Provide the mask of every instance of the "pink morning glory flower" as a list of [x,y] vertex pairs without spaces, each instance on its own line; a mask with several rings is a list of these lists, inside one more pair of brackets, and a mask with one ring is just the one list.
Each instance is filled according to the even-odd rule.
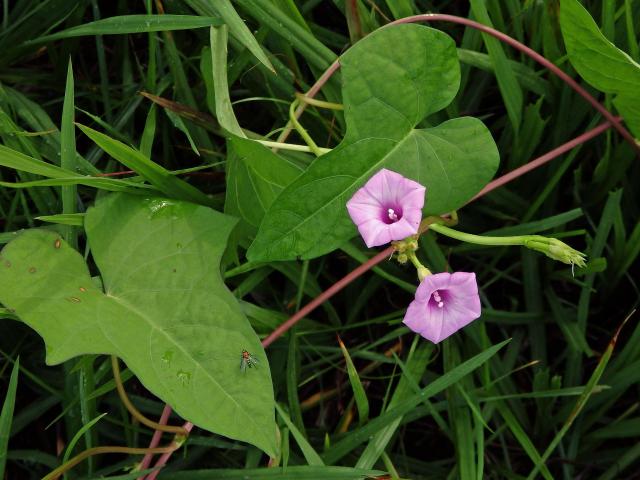
[[444,272],[426,276],[419,285],[414,299],[409,306],[402,322],[415,332],[434,343],[439,343],[480,316],[481,309],[475,273],[463,272],[448,273]]
[[417,233],[422,217],[422,208],[424,204],[426,190],[424,186],[397,173],[386,169],[382,169],[369,179],[366,184],[355,193],[346,205],[350,216],[368,247],[383,245],[395,240],[401,240]]

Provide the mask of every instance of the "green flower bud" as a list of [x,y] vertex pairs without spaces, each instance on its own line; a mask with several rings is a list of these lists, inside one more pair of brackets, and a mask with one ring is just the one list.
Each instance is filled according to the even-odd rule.
[[550,258],[571,265],[576,265],[580,267],[585,267],[586,263],[585,261],[586,255],[572,248],[568,245],[558,239],[539,236],[532,236],[524,240],[524,245],[528,248],[543,253]]

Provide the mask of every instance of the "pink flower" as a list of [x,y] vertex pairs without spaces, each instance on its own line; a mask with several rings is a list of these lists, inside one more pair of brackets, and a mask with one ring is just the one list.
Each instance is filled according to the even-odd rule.
[[480,316],[481,309],[475,273],[461,272],[452,273],[441,273],[429,275],[423,279],[417,290],[414,301],[409,305],[403,321],[410,329],[434,343],[438,343],[467,325]]
[[365,185],[357,191],[347,203],[348,212],[368,247],[379,246],[394,240],[401,240],[417,233],[422,217],[422,208],[424,204],[426,190],[424,186],[397,173],[386,169],[382,169],[369,179]]

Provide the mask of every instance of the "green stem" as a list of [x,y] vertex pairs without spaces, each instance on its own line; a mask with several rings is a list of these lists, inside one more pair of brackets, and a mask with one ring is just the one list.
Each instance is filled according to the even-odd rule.
[[408,258],[415,267],[417,271],[418,278],[421,281],[427,276],[432,274],[432,272],[419,261],[414,251],[410,251],[406,253]]
[[307,144],[313,153],[317,156],[321,156],[323,153],[313,140],[308,133],[302,126],[297,119],[295,114],[295,110],[299,103],[298,98],[291,103],[289,111],[290,120],[294,126],[296,130]]
[[170,433],[187,437],[189,433],[185,428],[179,426],[163,425],[147,418],[131,403],[124,389],[121,377],[118,358],[114,355],[111,356],[112,364],[112,368],[117,391],[120,398],[123,403],[132,416],[141,423],[155,430]]
[[464,242],[481,245],[492,246],[506,246],[513,245],[522,246],[540,252],[553,259],[573,266],[586,267],[585,255],[556,238],[537,235],[508,236],[502,237],[480,236],[458,231],[441,224],[433,223],[429,228],[434,231],[441,234]]
[[319,107],[317,108],[322,108],[334,110],[344,110],[344,106],[342,104],[324,101],[323,101],[308,97],[306,95],[296,92],[296,98],[300,101],[312,106]]
[[434,223],[430,225],[430,229],[443,235],[465,242],[474,244],[495,246],[516,245],[524,245],[525,241],[535,236],[530,235],[498,237],[480,236],[458,231],[441,224]]
[[156,454],[162,454],[175,451],[180,445],[174,441],[168,447],[146,448],[136,448],[117,446],[109,446],[95,447],[82,452],[54,470],[45,476],[42,480],[57,480],[61,475],[75,466],[85,459],[97,454],[118,453],[134,455],[142,455],[147,453]]
[[[258,140],[253,140],[263,145],[270,148],[276,148],[286,150],[307,152],[311,152],[316,153],[310,146],[304,145],[291,144],[257,139]],[[316,147],[321,155],[329,152],[333,149],[318,147]]]

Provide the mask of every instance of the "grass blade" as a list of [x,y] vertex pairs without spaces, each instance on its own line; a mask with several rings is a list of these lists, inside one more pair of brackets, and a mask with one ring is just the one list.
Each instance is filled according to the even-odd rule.
[[526,480],[533,480],[542,466],[553,452],[578,416],[590,398],[610,359],[616,344],[619,333],[632,314],[632,312],[622,323],[612,338],[585,387],[582,393],[578,399],[573,410],[561,428],[557,433],[543,454],[541,458],[535,465],[533,469]]
[[85,36],[106,35],[136,34],[140,33],[179,30],[189,30],[223,24],[219,17],[208,17],[188,15],[145,15],[125,15],[106,18],[76,26],[53,34],[47,35],[25,42],[25,44],[44,43],[62,39]]
[[18,380],[19,364],[19,357],[14,364],[10,378],[2,410],[0,414],[0,478],[5,478],[5,468],[7,457],[8,442],[11,431],[11,426],[13,418]]
[[78,124],[79,128],[97,145],[119,162],[136,172],[159,190],[170,197],[205,205],[211,205],[211,200],[204,194],[189,184],[175,177],[168,170],[152,161],[133,148],[128,146],[121,142],[83,125]]
[[185,0],[188,5],[201,15],[205,15],[212,16],[216,13],[220,15],[234,37],[251,52],[264,65],[275,74],[275,70],[262,48],[242,19],[236,11],[229,0],[217,0],[213,1],[205,0]]

